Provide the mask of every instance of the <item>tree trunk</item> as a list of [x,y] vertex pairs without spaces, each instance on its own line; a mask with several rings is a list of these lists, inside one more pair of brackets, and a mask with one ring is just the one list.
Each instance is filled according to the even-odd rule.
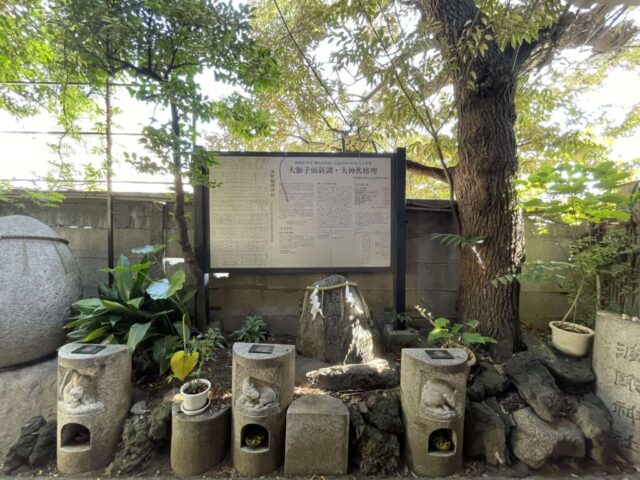
[[458,107],[458,137],[459,163],[454,172],[454,191],[458,201],[462,236],[484,236],[483,242],[475,247],[462,249],[462,269],[458,312],[462,320],[479,320],[482,334],[494,337],[498,343],[492,349],[495,359],[504,360],[520,347],[519,304],[519,283],[515,281],[504,285],[499,283],[494,285],[496,277],[519,272],[524,256],[524,242],[521,218],[516,208],[516,197],[513,183],[517,170],[516,147],[514,128],[516,79],[513,73],[511,78],[503,82],[497,87],[478,93],[461,85]]
[[174,137],[173,154],[174,168],[173,175],[175,195],[175,218],[178,225],[179,239],[185,263],[192,273],[195,278],[197,291],[196,300],[196,325],[202,332],[208,328],[205,296],[207,293],[204,288],[204,275],[198,263],[188,235],[188,227],[185,212],[185,196],[182,178],[182,165],[180,147],[180,133],[179,114],[177,106],[172,103],[171,108],[172,130]]

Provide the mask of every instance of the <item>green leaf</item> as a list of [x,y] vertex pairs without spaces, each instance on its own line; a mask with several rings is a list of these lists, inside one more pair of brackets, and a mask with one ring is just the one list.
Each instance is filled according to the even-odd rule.
[[85,342],[91,342],[96,340],[103,336],[109,329],[109,327],[101,327],[94,330],[83,338],[82,341]]
[[130,327],[127,339],[127,345],[132,352],[134,352],[139,344],[144,340],[151,326],[152,322],[148,322],[143,324],[137,323],[134,324]]
[[450,320],[444,317],[439,317],[434,320],[434,324],[436,329],[443,329],[447,328],[450,324]]

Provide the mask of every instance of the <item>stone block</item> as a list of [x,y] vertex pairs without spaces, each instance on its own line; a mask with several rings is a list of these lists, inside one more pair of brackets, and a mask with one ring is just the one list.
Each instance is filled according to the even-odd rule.
[[[0,459],[4,458],[8,452],[10,447],[18,438],[22,426],[32,417],[41,416],[48,420],[56,419],[56,382],[57,360],[53,358],[31,365],[0,370],[0,417],[2,426],[0,430]],[[29,401],[21,401],[26,398]]]
[[110,460],[120,439],[122,428],[131,405],[131,377],[132,363],[130,351],[126,345],[98,345],[71,343],[61,348],[58,355],[57,424],[57,469],[64,474],[85,473],[103,468]]
[[175,402],[172,409],[171,454],[171,467],[174,473],[182,478],[202,474],[212,468],[224,458],[228,449],[230,437],[231,410],[228,406],[215,412],[210,409],[199,415],[187,416],[180,410],[180,402]]
[[340,400],[327,395],[304,395],[293,402],[287,410],[284,475],[346,475],[348,466],[349,422],[349,410]]
[[419,335],[418,331],[408,326],[403,330],[395,330],[392,324],[385,324],[382,331],[383,340],[385,347],[394,346],[399,346],[406,347],[411,345],[416,340]]

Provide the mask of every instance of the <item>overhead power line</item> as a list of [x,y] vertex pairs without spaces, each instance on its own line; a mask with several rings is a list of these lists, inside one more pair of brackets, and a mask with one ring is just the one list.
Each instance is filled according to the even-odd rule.
[[[70,132],[60,131],[32,131],[10,130],[0,130],[0,134],[18,134],[41,135],[68,135]],[[96,136],[104,136],[108,134],[104,132],[80,131],[82,132],[74,132],[79,135]],[[142,136],[142,133],[124,132],[111,132],[110,135],[115,136]]]

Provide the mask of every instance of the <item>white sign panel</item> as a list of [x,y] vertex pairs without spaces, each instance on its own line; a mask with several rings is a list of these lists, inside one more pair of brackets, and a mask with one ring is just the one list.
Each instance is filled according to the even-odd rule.
[[221,164],[210,168],[210,180],[220,182],[222,186],[210,190],[210,260],[212,269],[257,268],[336,268],[391,267],[391,194],[392,164],[391,157],[256,156],[222,156],[218,159]]

